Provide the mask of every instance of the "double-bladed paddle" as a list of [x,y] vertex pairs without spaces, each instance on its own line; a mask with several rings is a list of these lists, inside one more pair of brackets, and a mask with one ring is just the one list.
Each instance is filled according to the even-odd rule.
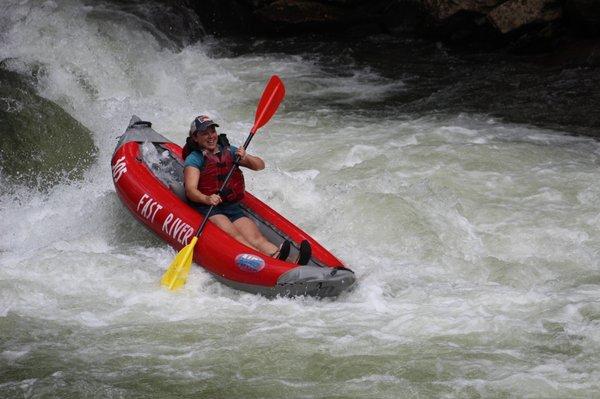
[[[180,250],[164,274],[161,279],[161,284],[171,290],[177,289],[184,285],[190,270],[195,246],[213,210],[214,205],[212,205],[204,217],[203,221],[190,243]],[[246,149],[258,129],[266,124],[275,113],[284,97],[285,93],[285,88],[282,81],[278,76],[274,75],[270,79],[263,92],[256,111],[254,124],[243,146]],[[218,193],[222,193],[235,169],[239,164],[239,157],[236,156],[235,162],[226,177]]]

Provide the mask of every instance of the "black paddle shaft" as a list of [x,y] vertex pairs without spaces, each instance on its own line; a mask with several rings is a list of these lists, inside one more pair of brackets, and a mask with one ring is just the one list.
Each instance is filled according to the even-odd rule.
[[[240,159],[239,155],[236,155],[233,167],[229,171],[218,193],[220,195],[225,188],[231,176],[237,167],[239,167],[239,163]],[[211,205],[208,211],[205,216],[203,221],[195,235],[197,237],[199,237],[203,230],[212,212],[215,205]],[[251,132],[247,138],[243,146],[244,150],[246,150],[252,139],[255,134]]]

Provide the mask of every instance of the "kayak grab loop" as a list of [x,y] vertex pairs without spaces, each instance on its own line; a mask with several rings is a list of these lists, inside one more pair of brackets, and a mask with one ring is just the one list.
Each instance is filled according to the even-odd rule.
[[132,127],[142,126],[150,128],[151,126],[152,128],[152,123],[148,121],[143,121],[139,120],[141,121],[137,121],[131,124]]

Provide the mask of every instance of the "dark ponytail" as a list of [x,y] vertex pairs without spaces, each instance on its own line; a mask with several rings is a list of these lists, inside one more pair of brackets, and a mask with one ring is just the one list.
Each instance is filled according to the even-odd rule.
[[194,151],[200,151],[202,150],[200,146],[195,142],[191,136],[190,136],[186,138],[186,142],[184,146],[183,145],[182,156],[184,160],[185,160],[190,153]]

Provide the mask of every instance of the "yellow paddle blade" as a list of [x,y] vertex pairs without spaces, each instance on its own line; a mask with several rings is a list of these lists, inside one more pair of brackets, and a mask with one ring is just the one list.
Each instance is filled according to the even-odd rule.
[[161,278],[161,285],[171,290],[175,290],[183,286],[185,283],[190,270],[194,252],[194,248],[198,238],[194,236],[192,240],[186,247],[182,248]]

